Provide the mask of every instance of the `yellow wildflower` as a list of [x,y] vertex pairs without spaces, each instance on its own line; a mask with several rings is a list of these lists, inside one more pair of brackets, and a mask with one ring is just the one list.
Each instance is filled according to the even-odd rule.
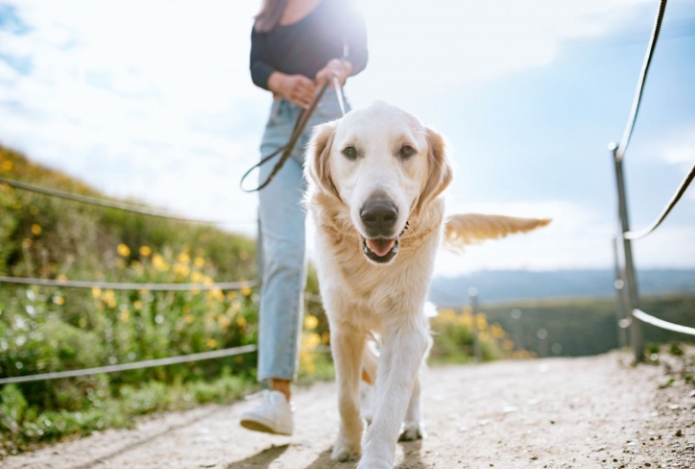
[[138,310],[142,309],[142,302],[139,300],[135,300],[133,303],[133,307]]
[[13,162],[10,160],[5,159],[2,163],[2,170],[5,171],[10,171],[13,167]]
[[201,268],[205,265],[205,260],[204,258],[200,256],[196,256],[194,260],[194,265],[195,267],[200,269]]
[[63,305],[65,301],[63,297],[61,296],[55,295],[52,300],[54,304],[59,305]]
[[145,257],[149,256],[152,252],[151,248],[147,246],[142,246],[139,248],[139,252],[141,256]]
[[23,247],[27,248],[31,247],[32,243],[33,243],[31,239],[29,238],[24,238],[22,242]]
[[55,278],[60,281],[64,281],[68,280],[68,278],[66,274],[62,273]]
[[120,316],[120,321],[123,323],[127,323],[129,320],[129,311],[127,310],[122,310]]
[[91,288],[92,296],[95,298],[100,298],[102,293],[102,291],[100,287],[97,287],[95,286]]
[[162,272],[170,270],[169,269],[169,265],[160,254],[154,254],[152,257],[152,263],[155,269]]
[[127,257],[131,254],[130,248],[126,245],[122,243],[117,246],[117,253],[123,257]]
[[179,254],[177,258],[178,262],[182,263],[187,265],[190,264],[190,257],[187,252],[183,252]]
[[187,264],[179,263],[177,262],[174,266],[174,271],[177,276],[182,277],[186,277],[190,273],[190,269]]
[[213,348],[217,346],[217,342],[215,339],[211,338],[209,339],[207,339],[206,343],[209,348]]
[[106,290],[102,293],[101,298],[102,302],[106,303],[110,308],[114,308],[116,305],[116,301],[114,291],[109,289],[110,290]]
[[237,316],[236,322],[239,327],[244,327],[246,323],[246,321],[244,317],[243,316],[239,316],[238,318]]
[[227,329],[231,323],[231,321],[228,317],[224,315],[221,315],[217,317],[217,319],[218,325],[223,329]]
[[224,295],[220,289],[215,288],[215,289],[210,290],[208,294],[208,299],[213,300],[220,302],[224,301]]
[[36,224],[32,224],[31,227],[31,231],[33,235],[38,236],[42,233],[42,229],[40,225]]
[[234,300],[237,296],[236,292],[232,290],[227,293],[227,298],[229,301]]
[[302,343],[305,348],[309,349],[313,349],[318,345],[321,343],[321,338],[318,334],[314,333],[310,333],[312,334],[307,334],[303,335],[302,339]]
[[195,317],[189,314],[184,317],[184,321],[189,324],[190,324],[194,321]]
[[197,271],[195,271],[191,273],[191,281],[194,283],[200,283],[202,280],[203,276],[204,275]]
[[318,325],[319,321],[318,320],[315,316],[311,315],[307,315],[304,320],[304,325],[307,329],[311,330],[315,329]]
[[250,296],[252,292],[252,290],[248,285],[244,285],[241,289],[240,291],[243,296]]

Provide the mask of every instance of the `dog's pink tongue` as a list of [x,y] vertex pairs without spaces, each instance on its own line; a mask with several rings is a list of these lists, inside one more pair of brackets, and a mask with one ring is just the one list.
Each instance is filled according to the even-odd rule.
[[382,257],[389,253],[393,247],[395,243],[396,239],[371,239],[367,241],[367,245],[371,251],[375,253],[377,256]]

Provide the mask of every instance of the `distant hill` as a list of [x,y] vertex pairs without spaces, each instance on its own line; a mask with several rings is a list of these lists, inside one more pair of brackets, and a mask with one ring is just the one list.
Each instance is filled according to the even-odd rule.
[[[449,278],[438,277],[433,280],[430,290],[429,299],[438,306],[454,306],[469,303],[468,291],[470,287],[478,288],[479,302],[494,302],[527,299],[582,297],[612,297],[614,293],[613,284],[614,279],[613,270],[606,270],[567,270],[538,272],[517,270],[513,271],[483,271],[464,276]],[[662,269],[638,270],[639,290],[641,295],[684,294],[695,294],[695,270]]]

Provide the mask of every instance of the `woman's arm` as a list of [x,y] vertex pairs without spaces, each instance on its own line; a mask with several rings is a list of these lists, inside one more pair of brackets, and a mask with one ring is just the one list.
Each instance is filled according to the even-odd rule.
[[251,42],[250,69],[253,82],[255,85],[272,92],[303,108],[308,108],[314,98],[315,92],[315,85],[311,80],[301,75],[288,75],[275,70],[267,61],[268,54],[264,33],[258,33],[254,28],[252,32]]
[[252,30],[251,41],[250,64],[250,70],[253,83],[257,86],[270,91],[268,84],[271,74],[275,71],[271,65],[270,66],[267,60],[268,56],[265,35],[256,31],[255,26]]

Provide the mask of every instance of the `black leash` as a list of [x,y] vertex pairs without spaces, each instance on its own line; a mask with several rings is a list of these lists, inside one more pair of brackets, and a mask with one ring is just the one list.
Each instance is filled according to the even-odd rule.
[[[303,109],[298,116],[290,138],[287,144],[265,157],[258,163],[251,167],[242,177],[240,181],[240,187],[242,191],[249,193],[259,191],[266,187],[273,179],[283,166],[292,153],[297,141],[302,134],[311,116],[315,110],[323,96],[329,82],[326,80],[320,88],[308,109]],[[244,182],[251,172],[260,167],[282,152],[282,154],[272,171],[266,180],[257,187],[252,189],[248,189],[244,188]]]

